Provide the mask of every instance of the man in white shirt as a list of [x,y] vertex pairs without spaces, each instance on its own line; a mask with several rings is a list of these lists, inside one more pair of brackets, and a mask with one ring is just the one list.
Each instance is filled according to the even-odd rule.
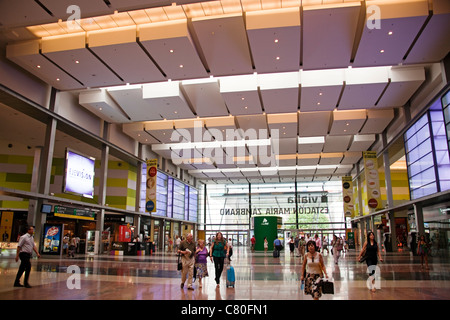
[[[31,288],[28,281],[31,269],[31,264],[30,260],[32,256],[33,250],[37,255],[39,259],[41,254],[39,254],[35,245],[33,236],[34,232],[34,228],[32,226],[28,228],[27,233],[26,233],[20,237],[17,249],[17,251],[15,260],[17,263],[20,257],[21,263],[17,273],[15,282],[14,283],[14,287],[22,287]],[[25,271],[24,285],[20,285],[20,278]]]

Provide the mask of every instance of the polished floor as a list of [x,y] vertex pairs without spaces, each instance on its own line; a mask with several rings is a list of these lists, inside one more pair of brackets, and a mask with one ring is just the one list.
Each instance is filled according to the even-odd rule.
[[[0,300],[177,300],[313,300],[300,290],[300,282],[301,258],[283,251],[280,258],[273,258],[271,252],[249,252],[248,248],[240,247],[236,249],[231,261],[236,273],[236,288],[226,288],[226,271],[223,272],[221,285],[218,289],[214,280],[214,265],[208,261],[209,278],[204,279],[203,287],[199,288],[197,281],[194,285],[195,290],[180,289],[181,273],[176,270],[176,256],[172,254],[157,253],[151,256],[131,257],[118,257],[105,255],[95,256],[78,255],[73,258],[60,258],[44,256],[39,259],[33,258],[30,282],[32,289],[12,287],[19,265],[14,260],[14,256],[4,251],[0,257]],[[450,258],[447,253],[430,257],[429,270],[422,268],[419,257],[414,257],[408,252],[383,253],[384,262],[379,264],[379,277],[376,284],[378,288],[375,293],[370,291],[367,286],[367,265],[356,262],[356,250],[350,250],[340,258],[338,265],[334,265],[333,256],[325,251],[324,258],[328,273],[334,279],[335,293],[322,296],[320,300],[450,300]],[[80,271],[78,276],[72,270]]]

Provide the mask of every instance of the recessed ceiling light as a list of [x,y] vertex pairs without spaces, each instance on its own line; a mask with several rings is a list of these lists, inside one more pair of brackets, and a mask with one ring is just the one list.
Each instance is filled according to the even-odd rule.
[[243,108],[248,109],[248,107],[246,106]]
[[60,79],[58,78],[56,78],[56,81],[60,81]]
[[318,102],[317,105],[320,105],[320,102]]
[[102,107],[101,108],[100,106],[99,111],[102,111]]
[[185,67],[181,64],[181,65],[178,66],[181,68]]
[[172,53],[175,51],[172,49],[170,49],[169,52]]
[[324,94],[321,92],[320,91],[319,96],[322,96]]
[[173,112],[176,114],[179,112],[175,111]]
[[39,65],[37,65],[37,68],[41,68],[41,66]]
[[77,64],[81,63],[77,60],[74,62]]
[[277,58],[276,56],[276,60],[280,60],[280,59],[279,55]]
[[380,49],[380,53],[384,53],[385,52],[383,48],[381,51]]
[[275,39],[274,42],[277,43],[280,41],[277,39]]
[[393,33],[393,31],[389,31],[388,34],[388,35],[392,35]]

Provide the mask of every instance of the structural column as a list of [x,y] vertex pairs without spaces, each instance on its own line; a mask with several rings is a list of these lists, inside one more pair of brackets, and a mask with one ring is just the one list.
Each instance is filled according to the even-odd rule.
[[[98,202],[103,208],[106,205],[106,196],[107,176],[109,153],[109,146],[104,144],[102,145],[101,156],[100,174],[99,181],[99,191]],[[102,208],[96,215],[96,229],[99,233],[100,239],[97,239],[97,241],[100,241],[102,232],[104,227],[105,210],[106,209]],[[109,124],[104,121],[103,136],[105,138],[107,138],[109,134]],[[102,253],[102,247],[100,244],[98,247],[99,252],[97,253]]]

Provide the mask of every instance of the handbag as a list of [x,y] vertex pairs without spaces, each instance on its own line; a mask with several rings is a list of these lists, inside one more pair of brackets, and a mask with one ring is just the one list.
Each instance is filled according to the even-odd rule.
[[328,280],[322,280],[322,293],[325,294],[334,294],[334,284],[331,280],[327,279]]
[[178,255],[177,270],[180,271],[182,270],[182,262],[180,260],[181,255]]

